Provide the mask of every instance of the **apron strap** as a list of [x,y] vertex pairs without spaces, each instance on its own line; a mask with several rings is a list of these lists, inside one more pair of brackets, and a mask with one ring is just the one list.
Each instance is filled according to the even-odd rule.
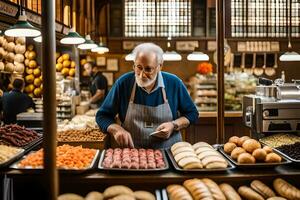
[[132,90],[130,99],[130,103],[133,103],[135,95],[136,89],[136,82],[134,81],[133,89]]
[[164,103],[168,103],[168,98],[167,100],[166,92],[164,87],[162,87],[162,93],[164,101]]

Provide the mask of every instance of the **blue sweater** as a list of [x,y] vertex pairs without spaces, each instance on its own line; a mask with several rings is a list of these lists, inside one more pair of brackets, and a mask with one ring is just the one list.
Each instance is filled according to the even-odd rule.
[[[102,105],[98,111],[96,115],[96,121],[102,131],[107,132],[107,128],[113,123],[115,123],[115,117],[118,113],[120,119],[122,123],[124,122],[130,98],[131,93],[135,79],[135,76],[133,72],[129,72],[120,77],[115,83],[105,99]],[[182,81],[176,76],[166,72],[162,72],[162,75],[165,87],[167,97],[172,113],[174,120],[181,116],[185,117],[191,122],[189,123],[194,123],[198,118],[198,112],[191,98],[188,93],[186,88]],[[157,106],[163,104],[164,102],[161,88],[158,89],[149,94],[141,88],[137,86],[134,101],[134,103],[139,104],[151,106]]]

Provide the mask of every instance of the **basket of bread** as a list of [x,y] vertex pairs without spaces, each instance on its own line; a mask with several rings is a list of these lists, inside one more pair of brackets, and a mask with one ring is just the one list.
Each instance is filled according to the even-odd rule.
[[275,149],[270,148],[272,147],[262,145],[260,142],[247,136],[239,137],[235,136],[230,137],[228,142],[223,145],[219,147],[220,152],[239,168],[265,167],[274,167],[280,165],[291,163],[291,161],[287,159],[284,155]]
[[200,172],[219,171],[225,171],[229,169],[233,169],[235,167],[230,163],[212,146],[205,142],[199,142],[192,145],[187,142],[179,142],[174,144],[171,148],[167,150],[168,155],[175,169],[179,171],[187,171],[185,172],[191,171],[195,172],[196,171]]
[[177,200],[212,199],[224,200],[228,199],[233,200],[243,200],[241,199],[250,200],[300,200],[300,190],[294,186],[283,179],[282,178],[278,178],[273,181],[273,188],[270,186],[259,180],[253,180],[248,187],[248,185],[242,185],[235,188],[231,185],[227,183],[218,184],[212,180],[207,178],[199,179],[195,178],[184,181],[183,185],[174,184],[167,186],[166,190],[162,190],[163,200]]

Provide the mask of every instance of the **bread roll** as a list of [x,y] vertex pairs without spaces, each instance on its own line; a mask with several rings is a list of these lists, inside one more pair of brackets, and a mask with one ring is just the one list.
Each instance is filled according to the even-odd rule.
[[242,148],[240,147],[236,147],[231,153],[231,157],[236,160],[241,153],[245,153],[246,151]]
[[112,198],[109,199],[111,200],[135,200],[135,197],[131,195],[127,194],[121,194],[119,195],[118,195]]
[[224,146],[224,152],[228,154],[232,154],[231,153],[233,150],[234,149],[238,146],[236,144],[231,142],[227,142]]
[[245,186],[241,186],[240,188],[239,186],[238,192],[244,199],[249,200],[264,200],[264,198],[259,194],[249,187]]
[[208,164],[205,166],[205,168],[210,169],[222,169],[227,168],[228,164],[229,163],[219,162],[212,162]]
[[205,142],[199,142],[195,143],[194,145],[192,145],[194,150],[195,150],[200,147],[206,147],[204,146],[209,147],[211,147],[211,145]]
[[237,161],[239,162],[237,163],[244,164],[251,164],[255,163],[255,159],[251,154],[247,153],[243,153],[239,155]]
[[213,180],[206,178],[202,179],[202,180],[204,183],[209,189],[211,193],[215,200],[226,200],[226,197],[225,196],[219,187]]
[[179,147],[172,152],[172,153],[174,156],[182,152],[186,152],[195,153],[192,147]]
[[281,162],[282,158],[277,154],[275,153],[271,153],[267,154],[267,155],[265,159],[265,162],[270,163],[276,163]]
[[267,154],[265,150],[263,149],[255,149],[252,154],[257,161],[264,161],[265,159]]
[[284,180],[280,178],[274,179],[273,186],[277,193],[286,198],[290,200],[300,200],[300,190],[295,187],[289,183]]
[[253,139],[248,139],[243,143],[242,147],[248,152],[251,153],[256,149],[262,148],[261,147],[261,145],[257,140]]
[[213,148],[209,147],[200,147],[196,149],[195,152],[197,155],[206,151],[210,151],[215,150]]
[[187,165],[193,163],[201,163],[199,159],[195,157],[186,157],[182,159],[178,162],[178,165],[183,168]]
[[173,144],[171,148],[171,152],[175,151],[177,148],[182,147],[192,147],[192,145],[190,143],[186,142],[178,142],[174,144]]
[[142,191],[143,190],[139,191],[135,191],[134,193],[134,196],[136,200],[156,200],[156,197],[151,193],[147,191]]
[[241,136],[243,137],[239,138],[238,142],[238,146],[242,147],[243,144],[246,140],[251,139],[249,136]]
[[220,156],[220,155],[217,151],[213,150],[209,151],[206,151],[201,153],[196,156],[201,160],[208,156]]
[[85,199],[81,196],[76,194],[70,193],[66,193],[58,196],[58,200],[83,200]]
[[282,197],[274,196],[276,197],[271,197],[266,200],[288,200],[286,198]]
[[200,180],[198,179],[188,179],[190,180],[186,180],[183,184],[186,189],[192,194],[193,199],[201,199],[208,198],[213,199],[213,197],[207,186]]
[[105,199],[113,198],[113,197],[123,194],[127,194],[133,196],[133,192],[129,187],[121,185],[113,185],[115,186],[111,186],[105,189],[103,195]]
[[103,194],[96,191],[91,191],[93,192],[90,192],[86,195],[85,200],[103,200]]
[[273,152],[272,148],[268,146],[264,146],[263,148],[266,152],[268,154],[272,152]]
[[203,166],[201,162],[193,162],[191,163],[190,163],[184,166],[183,168],[186,169],[199,169],[203,168]]
[[262,182],[258,180],[253,180],[255,181],[252,181],[250,185],[252,189],[253,189],[265,198],[273,197],[276,196],[273,190],[266,185]]
[[238,136],[233,136],[231,137],[230,137],[228,142],[233,143],[235,143],[237,146],[240,139]]
[[201,161],[204,166],[208,165],[209,163],[216,162],[220,162],[227,163],[227,162],[223,157],[219,156],[209,156],[207,157],[206,157],[202,160]]
[[176,184],[167,186],[167,192],[170,200],[193,200],[192,196],[190,194],[184,187],[180,185],[174,185]]
[[196,154],[189,152],[180,152],[182,153],[178,153],[178,154],[174,156],[174,158],[177,163],[182,159],[188,157],[197,157]]
[[232,186],[226,183],[223,183],[219,185],[220,188],[223,193],[226,197],[227,200],[241,200],[241,197],[240,196]]

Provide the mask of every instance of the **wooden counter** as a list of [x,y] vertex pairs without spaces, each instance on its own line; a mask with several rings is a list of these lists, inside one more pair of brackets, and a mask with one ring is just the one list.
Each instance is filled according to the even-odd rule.
[[[231,118],[232,117],[242,117],[242,111],[226,111],[225,113],[225,117]],[[217,117],[217,112],[206,112],[200,111],[199,114],[199,118],[213,117]]]
[[[182,173],[175,171],[172,169],[162,172],[150,173],[133,173],[123,172],[115,173],[96,170],[80,174],[74,174],[60,173],[60,193],[72,192],[85,195],[90,191],[94,190],[102,192],[107,186],[118,184],[123,184],[128,186],[135,190],[142,189],[152,191],[155,189],[161,189],[166,187],[167,185],[176,183],[178,184],[182,184],[184,180],[192,178],[210,178],[218,183],[227,182],[235,186],[239,186],[243,184],[249,184],[252,180],[257,179],[261,180],[270,185],[275,178],[280,177],[285,179],[298,187],[300,187],[299,177],[300,179],[300,167],[288,165],[267,169],[256,169],[238,170],[236,169],[230,170],[224,173]],[[42,184],[42,173],[30,173],[17,170],[12,170],[7,172],[7,177],[13,181],[13,185],[15,200],[23,199],[27,199],[26,196],[31,194],[40,195],[43,189]]]

